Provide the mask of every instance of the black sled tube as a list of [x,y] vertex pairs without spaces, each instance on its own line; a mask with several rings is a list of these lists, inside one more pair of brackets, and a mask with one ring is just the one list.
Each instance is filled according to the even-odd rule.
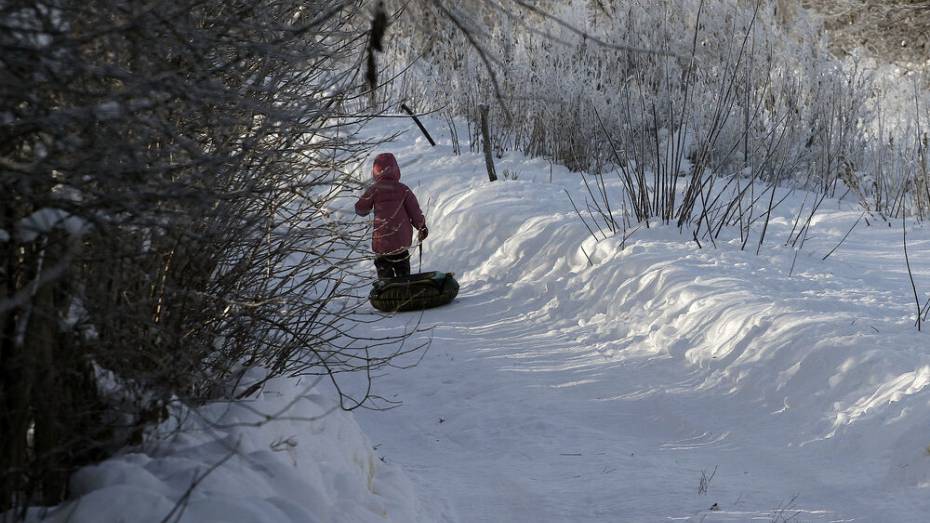
[[437,145],[421,122],[411,109],[407,105],[402,103],[400,107],[411,117],[419,128],[422,133],[427,139],[432,146]]

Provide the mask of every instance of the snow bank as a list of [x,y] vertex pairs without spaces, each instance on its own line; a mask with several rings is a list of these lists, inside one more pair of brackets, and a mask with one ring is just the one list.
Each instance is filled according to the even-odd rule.
[[420,508],[410,482],[398,467],[381,462],[350,413],[344,412],[322,388],[297,379],[277,379],[269,382],[257,398],[231,403],[215,403],[184,414],[183,419],[160,426],[161,440],[155,448],[130,450],[100,464],[84,468],[72,477],[70,487],[74,500],[53,509],[32,508],[26,521],[74,523],[181,521],[195,523],[217,522],[240,523],[412,522],[421,520]]
[[[828,203],[813,219],[812,237],[799,253],[784,245],[806,193],[778,194],[788,198],[770,224],[761,257],[755,254],[756,230],[747,250],[741,250],[737,231],[725,231],[717,248],[701,248],[675,228],[655,223],[634,233],[623,249],[620,236],[597,241],[588,233],[563,192],[568,188],[576,202],[586,199],[578,176],[562,172],[554,184],[520,180],[493,184],[485,183],[476,164],[467,183],[452,189],[448,181],[458,179],[425,159],[407,171],[432,173],[413,182],[425,185],[420,192],[433,198],[431,265],[458,271],[474,293],[495,290],[517,310],[533,315],[549,331],[574,331],[602,345],[601,355],[612,359],[669,358],[680,361],[702,376],[689,391],[717,391],[774,409],[804,403],[804,427],[811,439],[829,438],[886,407],[930,386],[930,339],[914,327],[914,306],[903,258],[900,227],[888,227],[884,222],[859,228],[828,261],[821,260],[857,219],[861,210],[843,202]],[[912,263],[925,300],[930,287],[930,233],[923,227],[909,232]],[[471,154],[462,160],[473,165],[481,158]],[[532,160],[522,170],[533,173]]]
[[[547,163],[506,154],[496,167],[520,173],[516,181],[487,182],[481,154],[454,156],[439,122],[429,127],[440,143],[434,149],[422,142],[411,124],[407,135],[386,147],[400,158],[404,180],[421,200],[433,203],[427,217],[431,233],[424,249],[423,269],[455,271],[463,288],[453,306],[425,313],[423,326],[432,327],[433,347],[417,369],[389,374],[381,384],[406,405],[386,415],[364,413],[360,422],[388,457],[416,471],[416,488],[448,503],[444,513],[449,521],[780,521],[779,517],[801,520],[925,521],[930,472],[930,337],[914,328],[914,305],[901,247],[901,227],[869,216],[827,260],[823,260],[861,215],[852,202],[826,201],[813,219],[809,238],[800,253],[786,244],[798,212],[811,195],[779,191],[776,201],[786,198],[769,225],[761,255],[755,255],[761,222],[742,251],[738,230],[723,231],[716,247],[699,248],[687,233],[655,223],[634,233],[623,249],[620,236],[595,241],[573,211],[566,189],[583,209],[586,194],[579,175],[555,168],[551,180]],[[909,249],[917,285],[925,300],[930,290],[930,233],[915,223],[908,229]],[[720,466],[707,496],[698,493],[699,478]],[[607,190],[619,194],[618,182],[606,177]],[[395,329],[411,319],[398,316]]]
[[[760,256],[754,255],[758,228],[743,251],[736,231],[724,231],[716,248],[701,248],[673,227],[650,224],[622,243],[620,236],[595,241],[573,211],[565,190],[583,205],[586,193],[578,175],[536,159],[509,154],[497,160],[498,171],[517,172],[518,179],[488,183],[481,154],[452,155],[444,121],[426,120],[440,144],[430,148],[411,122],[390,122],[367,131],[379,137],[406,130],[399,140],[383,148],[398,155],[405,181],[418,196],[432,231],[423,251],[423,270],[455,271],[463,288],[454,305],[359,326],[354,335],[379,337],[403,332],[413,322],[431,330],[432,347],[415,368],[389,369],[375,381],[380,396],[404,403],[389,412],[360,412],[357,417],[378,448],[378,457],[352,416],[337,410],[324,392],[298,380],[275,379],[258,399],[213,405],[187,413],[179,431],[156,448],[124,454],[75,474],[72,489],[77,499],[46,514],[48,521],[160,521],[173,512],[182,521],[278,522],[687,521],[926,521],[930,466],[930,338],[913,327],[914,308],[897,224],[866,220],[824,261],[862,212],[846,201],[826,201],[813,219],[810,237],[800,252],[785,244],[806,194],[788,194],[772,218]],[[911,264],[922,296],[930,290],[930,232],[917,224],[908,230]],[[351,197],[334,209],[351,216]],[[703,494],[697,486],[708,474],[714,476]],[[609,192],[619,194],[616,180],[605,180]],[[43,520],[43,510],[33,509],[29,521]],[[261,413],[283,413],[270,422]]]

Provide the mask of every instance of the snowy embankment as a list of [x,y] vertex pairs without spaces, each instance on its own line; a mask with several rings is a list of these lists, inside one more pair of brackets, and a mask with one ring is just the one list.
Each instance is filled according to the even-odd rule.
[[411,483],[398,467],[380,462],[352,415],[339,409],[332,396],[310,379],[278,379],[270,381],[256,397],[231,403],[215,403],[184,414],[180,427],[167,423],[159,428],[163,433],[153,448],[131,449],[98,465],[81,469],[71,478],[71,494],[75,499],[54,509],[32,509],[28,520],[56,522],[187,522],[270,523],[391,522],[404,523],[418,520],[419,509]]
[[[406,131],[383,149],[397,153],[405,181],[418,195],[432,230],[423,253],[423,270],[454,271],[463,287],[455,304],[422,314],[402,314],[365,327],[370,335],[394,334],[418,321],[431,329],[432,346],[413,369],[392,369],[376,378],[376,392],[403,405],[390,411],[332,412],[328,393],[294,380],[277,379],[256,400],[207,406],[188,418],[184,430],[153,451],[128,453],[77,473],[73,485],[77,499],[54,513],[53,521],[159,521],[178,506],[181,521],[459,522],[768,521],[925,521],[930,505],[930,338],[913,327],[914,305],[902,253],[900,225],[864,219],[832,257],[822,261],[861,214],[853,201],[826,201],[813,219],[810,236],[800,253],[784,245],[800,206],[810,207],[809,195],[794,192],[776,212],[760,255],[739,248],[738,231],[724,231],[716,248],[699,248],[688,235],[666,225],[640,229],[622,246],[619,236],[595,241],[572,209],[564,190],[585,201],[580,177],[540,160],[508,155],[498,162],[498,171],[513,171],[518,179],[488,183],[480,154],[453,155],[439,119],[425,122],[441,143],[432,149],[408,120],[393,120],[365,130],[375,137]],[[917,285],[924,295],[930,290],[930,233],[916,225],[907,235]],[[266,422],[260,413],[278,412],[289,406],[285,418]]]
[[[930,338],[914,328],[914,301],[903,258],[901,226],[872,217],[861,222],[839,249],[823,261],[861,214],[855,201],[826,201],[814,217],[807,242],[799,253],[785,245],[800,207],[810,208],[812,196],[799,191],[788,196],[775,213],[760,255],[754,253],[761,225],[742,251],[737,230],[723,232],[716,248],[701,248],[672,226],[641,228],[621,247],[620,237],[594,241],[574,212],[562,188],[585,200],[579,176],[549,166],[545,162],[506,155],[496,167],[516,172],[518,179],[488,184],[480,155],[453,156],[447,144],[431,149],[412,127],[391,149],[401,158],[404,179],[429,208],[430,237],[425,246],[423,269],[456,271],[463,288],[454,306],[426,312],[422,322],[434,327],[431,350],[415,370],[395,371],[381,380],[382,393],[406,403],[390,413],[361,413],[360,421],[387,461],[407,468],[424,496],[437,501],[444,521],[778,521],[796,516],[796,520],[926,521],[930,503]],[[924,300],[930,290],[930,237],[926,228],[911,225],[908,232],[911,261]],[[398,315],[394,329],[412,319]]]

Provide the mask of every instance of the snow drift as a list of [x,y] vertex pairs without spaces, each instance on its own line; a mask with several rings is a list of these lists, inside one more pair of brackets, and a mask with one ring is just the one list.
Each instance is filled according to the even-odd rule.
[[[434,326],[432,350],[416,370],[392,373],[381,383],[407,404],[391,414],[363,413],[362,424],[388,457],[410,469],[421,493],[446,501],[442,513],[448,521],[728,521],[798,519],[803,520],[924,521],[930,477],[930,341],[914,327],[914,305],[904,261],[900,226],[868,215],[827,260],[823,260],[862,214],[855,200],[828,200],[815,215],[803,250],[785,245],[802,206],[810,210],[811,194],[781,188],[760,256],[751,248],[741,250],[738,230],[723,231],[717,248],[699,248],[688,232],[656,223],[641,227],[624,243],[621,236],[595,241],[580,221],[563,191],[582,203],[586,194],[579,175],[541,161],[508,154],[498,160],[498,171],[516,172],[517,180],[488,183],[480,154],[453,156],[447,144],[430,149],[411,126],[406,137],[391,145],[420,201],[433,200],[427,218],[432,232],[424,253],[424,270],[449,270],[461,275],[462,290],[454,307],[425,313],[422,321]],[[925,300],[930,289],[930,238],[926,228],[909,225],[909,250],[918,288]],[[698,492],[700,480],[717,472],[703,495]],[[619,182],[605,179],[609,191],[620,194]],[[762,223],[753,229],[749,246],[757,242]]]
[[215,403],[180,414],[180,426],[167,423],[156,430],[163,433],[152,449],[133,449],[99,464],[81,469],[71,479],[71,493],[76,499],[53,509],[31,509],[27,521],[72,522],[229,522],[236,523],[321,522],[417,522],[419,508],[409,480],[399,468],[380,461],[350,413],[341,411],[327,390],[308,380],[278,378],[268,383],[257,397],[234,402]]
[[[385,148],[397,154],[407,182],[421,200],[431,232],[424,251],[423,270],[455,271],[462,289],[452,306],[390,317],[355,334],[394,335],[416,322],[432,328],[429,352],[407,356],[414,369],[390,369],[376,380],[379,395],[404,404],[388,412],[339,412],[325,391],[298,380],[276,379],[259,397],[242,402],[214,404],[189,413],[181,431],[158,448],[127,453],[78,473],[73,480],[74,501],[49,512],[34,508],[31,521],[160,521],[170,513],[183,521],[457,522],[750,521],[925,521],[930,483],[930,342],[913,326],[914,308],[902,251],[900,226],[869,215],[827,260],[823,260],[862,214],[855,201],[829,200],[815,215],[808,240],[800,251],[785,244],[801,206],[809,206],[809,194],[781,189],[776,199],[786,198],[773,217],[760,255],[741,249],[737,231],[724,231],[716,248],[699,248],[688,234],[653,222],[627,238],[593,239],[566,199],[566,190],[583,203],[586,194],[578,173],[511,153],[498,160],[498,170],[514,173],[517,179],[488,183],[480,154],[454,155],[438,120],[426,120],[440,144],[431,148],[411,123],[395,122],[365,130],[376,137],[406,131]],[[910,226],[908,236],[915,281],[925,298],[930,286],[930,235],[924,226]],[[286,415],[272,422],[261,415],[287,408]],[[348,198],[333,212],[352,212]],[[620,186],[608,181],[608,190],[619,195]]]

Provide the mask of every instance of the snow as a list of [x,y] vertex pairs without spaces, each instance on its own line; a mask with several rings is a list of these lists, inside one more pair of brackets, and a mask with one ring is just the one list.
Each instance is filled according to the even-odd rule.
[[179,428],[167,423],[158,429],[166,435],[155,449],[134,449],[94,466],[83,468],[71,478],[70,489],[75,500],[46,513],[45,509],[33,508],[27,521],[69,522],[154,521],[254,523],[300,522],[417,522],[420,510],[410,482],[398,467],[380,462],[350,413],[339,410],[326,388],[305,379],[273,379],[256,398],[230,403],[215,403],[188,413]]
[[[360,413],[359,420],[387,461],[409,470],[423,498],[434,500],[443,521],[782,521],[926,521],[930,483],[930,339],[913,326],[915,308],[903,257],[900,226],[869,216],[826,261],[822,260],[862,213],[852,201],[827,201],[815,217],[809,238],[800,253],[784,245],[806,194],[792,193],[773,218],[760,256],[754,255],[761,224],[743,252],[737,231],[724,231],[718,249],[701,248],[675,228],[653,225],[635,232],[622,250],[620,237],[595,242],[574,213],[562,187],[585,201],[579,177],[558,168],[550,185],[547,163],[506,154],[496,167],[521,173],[517,181],[487,183],[481,154],[453,156],[447,138],[431,149],[410,125],[406,137],[387,147],[402,161],[403,179],[422,201],[432,199],[422,270],[456,271],[462,288],[454,306],[424,312],[422,324],[433,327],[431,349],[415,369],[393,371],[380,379],[381,394],[404,403],[393,411]],[[907,232],[911,261],[924,300],[930,287],[930,233],[913,223]],[[717,470],[704,495],[699,493],[700,478]],[[416,319],[410,315],[397,315],[394,330]]]
[[41,235],[47,234],[57,228],[62,228],[68,235],[77,236],[84,234],[90,227],[88,222],[61,209],[53,208],[42,208],[19,221],[16,226],[16,234],[18,239],[23,242],[32,242]]
[[[355,336],[396,334],[416,324],[429,328],[430,348],[375,377],[375,394],[402,404],[386,411],[337,411],[329,389],[294,378],[273,380],[257,399],[209,405],[190,412],[181,428],[156,449],[134,449],[74,475],[71,501],[52,513],[47,521],[160,521],[179,505],[181,521],[457,522],[758,521],[926,521],[930,486],[930,338],[913,326],[915,308],[903,256],[901,226],[868,214],[827,261],[823,260],[862,214],[853,201],[826,200],[813,220],[810,234],[800,253],[786,244],[797,212],[810,196],[800,191],[790,194],[772,218],[760,256],[754,253],[761,223],[743,251],[738,231],[723,231],[716,247],[699,248],[688,234],[654,222],[627,238],[593,239],[572,208],[565,191],[582,203],[585,195],[579,176],[545,161],[505,153],[496,169],[518,173],[518,179],[488,183],[482,154],[453,155],[444,120],[423,120],[440,145],[431,148],[411,121],[393,120],[367,128],[366,136],[403,135],[375,152],[393,151],[426,213],[431,233],[424,246],[422,270],[455,271],[462,288],[454,304],[419,314],[400,314],[353,331]],[[917,223],[908,225],[908,246],[916,285],[926,300],[930,289],[930,231]],[[270,422],[256,412],[277,412],[290,405],[285,418]],[[353,202],[347,197],[334,212],[348,212]],[[612,195],[621,191],[614,181],[606,182]],[[371,163],[359,165],[359,176],[366,176]],[[31,521],[40,521],[41,509],[33,509]]]
[[106,101],[96,105],[93,110],[94,116],[101,121],[107,121],[114,120],[122,116],[122,108],[119,102],[113,101]]

